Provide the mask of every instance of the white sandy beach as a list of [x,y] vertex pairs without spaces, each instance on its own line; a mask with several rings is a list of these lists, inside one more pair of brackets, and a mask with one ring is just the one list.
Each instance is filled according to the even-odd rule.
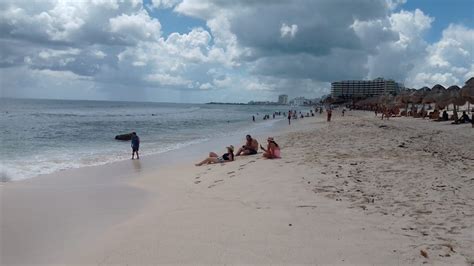
[[[258,264],[399,264],[470,265],[474,263],[474,131],[471,125],[457,125],[412,118],[397,118],[381,121],[370,112],[353,112],[343,117],[334,111],[332,123],[325,122],[323,116],[294,121],[291,126],[274,135],[282,150],[282,160],[263,160],[260,155],[239,158],[235,162],[198,167],[192,165],[209,151],[202,150],[202,156],[179,161],[158,167],[145,157],[140,165],[137,161],[59,173],[51,177],[39,177],[31,180],[4,184],[0,189],[2,201],[1,238],[1,264],[90,264],[94,265],[181,264],[220,264],[235,263]],[[80,179],[92,173],[98,176]],[[258,136],[261,143],[265,136]]]

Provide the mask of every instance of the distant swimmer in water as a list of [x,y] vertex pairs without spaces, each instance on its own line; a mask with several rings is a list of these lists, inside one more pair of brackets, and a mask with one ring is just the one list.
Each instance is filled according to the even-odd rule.
[[132,132],[131,142],[132,154],[132,161],[134,158],[135,152],[138,160],[139,159],[139,155],[138,151],[139,151],[140,140],[136,133],[137,132]]
[[236,156],[245,155],[252,155],[257,154],[259,145],[257,140],[251,137],[251,135],[247,135],[246,138],[246,143],[237,151]]
[[224,163],[227,162],[234,161],[234,147],[231,145],[225,148],[227,148],[227,153],[223,154],[222,156],[218,156],[216,153],[212,152],[209,153],[209,157],[205,159],[201,162],[197,164],[194,165],[199,166],[201,166],[205,164]]

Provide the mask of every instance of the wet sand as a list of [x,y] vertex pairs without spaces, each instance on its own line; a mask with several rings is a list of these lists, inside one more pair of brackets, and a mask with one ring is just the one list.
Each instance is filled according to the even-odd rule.
[[60,173],[55,177],[40,178],[1,186],[2,208],[2,264],[54,263],[103,265],[116,264],[248,263],[375,264],[451,264],[468,265],[474,263],[474,212],[474,143],[474,131],[469,124],[456,126],[411,118],[397,118],[381,121],[368,112],[347,112],[344,118],[336,110],[331,123],[324,122],[324,117],[308,118],[296,121],[272,134],[282,147],[282,160],[263,160],[260,155],[238,158],[236,162],[198,167],[192,165],[209,151],[200,146],[201,155],[194,153],[181,160],[171,159],[164,165],[155,165],[152,159],[144,158],[138,167],[135,161]]

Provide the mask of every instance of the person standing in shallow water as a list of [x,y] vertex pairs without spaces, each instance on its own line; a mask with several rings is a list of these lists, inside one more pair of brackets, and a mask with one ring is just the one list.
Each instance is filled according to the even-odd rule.
[[139,151],[140,140],[136,133],[137,132],[132,132],[131,142],[132,154],[132,161],[134,158],[135,152],[138,160],[139,159],[139,155],[138,151]]

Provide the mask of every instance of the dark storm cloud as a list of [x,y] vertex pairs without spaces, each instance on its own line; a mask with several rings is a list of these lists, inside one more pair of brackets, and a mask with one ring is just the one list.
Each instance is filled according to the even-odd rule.
[[341,49],[333,49],[330,54],[317,57],[312,55],[300,53],[301,54],[268,57],[257,60],[252,70],[254,74],[270,76],[278,76],[283,78],[310,79],[326,82],[330,82],[339,79],[361,79],[367,74],[366,55],[364,52],[357,52]]

